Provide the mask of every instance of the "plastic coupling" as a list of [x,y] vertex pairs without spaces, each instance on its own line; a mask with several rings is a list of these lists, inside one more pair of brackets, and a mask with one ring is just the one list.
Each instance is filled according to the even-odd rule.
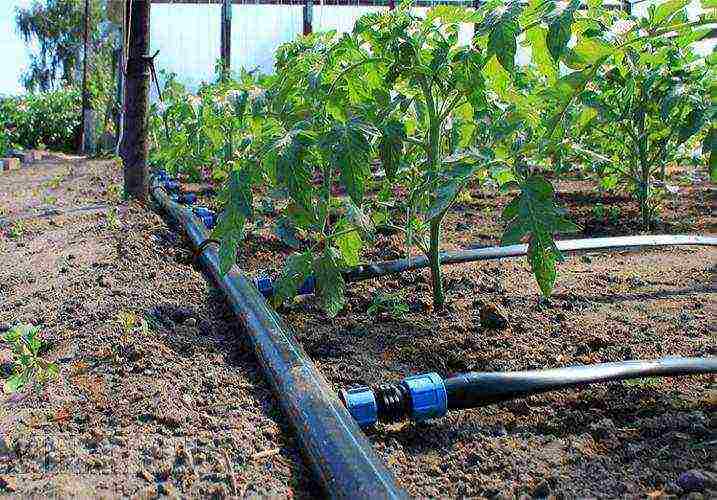
[[169,193],[178,193],[180,189],[180,185],[179,181],[172,179],[166,179],[168,180],[163,180],[162,184],[165,190]]
[[[273,284],[273,280],[267,274],[254,279],[255,286],[259,291],[266,298],[272,297],[274,293]],[[297,295],[305,295],[314,293],[315,289],[316,281],[314,276],[308,276],[297,291]]]
[[204,224],[208,229],[212,229],[216,224],[216,220],[217,216],[215,212],[205,207],[200,206],[198,207],[194,207],[192,210],[195,216],[197,216]]
[[174,202],[187,205],[192,205],[197,202],[197,195],[194,193],[183,193],[179,194],[174,194],[169,197],[174,201]]
[[361,427],[368,427],[375,424],[379,420],[383,422],[397,422],[407,418],[419,422],[443,416],[447,413],[447,393],[442,378],[436,373],[427,373],[406,378],[398,384],[384,384],[374,388],[362,387],[341,391],[341,396],[348,410]]

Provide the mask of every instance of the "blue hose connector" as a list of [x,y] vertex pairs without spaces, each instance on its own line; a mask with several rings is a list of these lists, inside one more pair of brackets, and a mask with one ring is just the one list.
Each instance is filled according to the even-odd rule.
[[212,229],[216,224],[216,213],[209,209],[205,207],[200,206],[193,208],[193,212],[204,224],[208,229]]
[[172,200],[178,203],[188,205],[193,205],[197,200],[197,195],[194,193],[185,193],[181,194],[174,194],[170,196]]
[[358,387],[350,389],[342,389],[339,394],[349,412],[360,427],[364,428],[372,426],[378,421],[378,412],[376,399],[373,390],[368,387]]
[[266,298],[272,297],[273,293],[273,284],[271,278],[265,275],[254,279],[254,283],[259,292]]
[[172,179],[168,179],[163,181],[163,186],[166,191],[170,193],[174,193],[178,192],[180,188],[180,184],[179,181]]
[[302,284],[297,291],[297,295],[303,295],[312,294],[315,292],[316,280],[314,276],[309,276]]
[[169,180],[170,178],[169,174],[164,170],[163,169],[155,172],[155,177],[160,180],[163,181]]
[[405,378],[401,383],[408,391],[410,397],[411,413],[411,418],[415,421],[424,421],[430,419],[444,416],[447,412],[447,392],[441,376],[436,373],[425,373],[427,374],[418,375]]

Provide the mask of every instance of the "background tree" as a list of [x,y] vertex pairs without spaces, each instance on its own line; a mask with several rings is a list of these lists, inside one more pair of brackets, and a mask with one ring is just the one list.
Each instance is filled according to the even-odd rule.
[[[81,78],[84,7],[82,0],[36,0],[29,7],[16,9],[16,28],[26,44],[39,47],[31,55],[29,67],[23,78],[23,84],[28,91],[44,91],[77,84]],[[90,50],[93,55],[93,76],[100,71],[109,69],[113,37],[109,36],[113,28],[107,20],[107,0],[90,0],[91,18],[89,44]]]

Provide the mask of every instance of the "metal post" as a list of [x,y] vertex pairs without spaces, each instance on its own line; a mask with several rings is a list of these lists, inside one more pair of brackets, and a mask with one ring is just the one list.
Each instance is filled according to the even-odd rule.
[[82,125],[80,147],[80,153],[85,154],[91,153],[94,149],[93,132],[93,112],[88,89],[88,70],[90,55],[89,42],[90,8],[90,4],[89,0],[85,0],[84,9],[83,59],[82,96],[82,117],[81,121]]
[[303,8],[303,34],[308,35],[312,33],[313,5],[313,0],[305,0]]
[[123,134],[123,140],[121,151],[124,162],[124,187],[126,195],[143,201],[147,199],[149,188],[149,179],[147,163],[148,149],[148,109],[150,78],[149,36],[151,4],[150,0],[133,0],[127,4],[125,31],[129,34],[126,77]]
[[224,75],[230,74],[231,70],[231,33],[232,11],[232,4],[231,0],[223,0],[221,15],[221,57]]

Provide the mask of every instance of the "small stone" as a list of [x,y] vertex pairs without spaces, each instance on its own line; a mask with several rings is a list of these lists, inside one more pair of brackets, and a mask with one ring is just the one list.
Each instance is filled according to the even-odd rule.
[[13,492],[17,491],[17,486],[16,479],[11,476],[8,475],[4,476],[0,476],[0,491]]
[[705,490],[707,479],[702,471],[696,469],[692,469],[682,473],[678,476],[677,483],[685,492],[700,492]]
[[533,498],[547,498],[551,493],[551,487],[548,481],[543,480],[535,488],[532,493]]
[[4,455],[8,455],[12,453],[13,453],[13,449],[12,444],[8,436],[4,435],[0,436],[0,456]]
[[197,321],[195,318],[191,317],[190,317],[185,320],[184,325],[188,327],[192,328],[196,327],[197,323]]
[[171,496],[176,496],[177,494],[177,489],[171,483],[167,482],[162,482],[158,484],[158,489],[159,493],[164,495]]
[[505,316],[495,304],[486,304],[481,307],[480,312],[480,323],[483,328],[494,329],[503,329],[507,327],[508,321]]

